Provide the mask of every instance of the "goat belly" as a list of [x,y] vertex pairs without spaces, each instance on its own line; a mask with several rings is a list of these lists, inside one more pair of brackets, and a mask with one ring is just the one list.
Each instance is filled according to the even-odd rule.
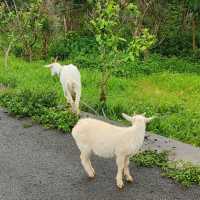
[[102,142],[98,144],[94,144],[92,149],[93,153],[101,157],[108,158],[114,157],[115,153],[114,149],[116,149],[113,146],[105,142]]

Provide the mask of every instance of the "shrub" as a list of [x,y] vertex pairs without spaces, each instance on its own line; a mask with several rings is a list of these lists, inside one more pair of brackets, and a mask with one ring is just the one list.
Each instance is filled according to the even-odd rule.
[[55,128],[64,132],[68,132],[67,133],[71,132],[71,130],[76,122],[77,122],[78,118],[69,111],[67,110],[61,110],[57,108],[43,108],[41,114],[42,115],[35,115],[33,119],[49,128]]
[[164,152],[158,153],[155,151],[145,151],[141,153],[132,157],[131,160],[132,161],[138,166],[151,167],[157,166],[158,167],[165,167],[168,161],[168,156],[167,152]]
[[50,91],[33,91],[26,89],[22,90],[15,93],[11,92],[0,94],[0,105],[5,107],[12,113],[13,113],[18,116],[23,117],[31,117],[35,120],[39,122],[47,127],[53,128],[57,128],[62,131],[65,132],[69,132],[72,130],[71,129],[78,119],[75,115],[68,111],[62,110],[58,108],[57,103],[57,97],[55,93]]
[[170,178],[183,185],[187,187],[188,187],[194,184],[200,185],[200,166],[195,166],[188,163],[184,163],[180,161],[174,162],[170,162],[168,159],[168,153],[166,152],[162,152],[158,153],[157,151],[145,151],[141,153],[134,156],[129,160],[133,161],[136,165],[136,166],[145,167],[157,167],[161,168],[163,177],[164,176]]
[[51,57],[55,57],[57,56],[62,60],[67,59],[71,57],[75,58],[78,55],[86,55],[93,54],[96,50],[96,45],[95,40],[93,37],[89,36],[84,36],[80,35],[75,32],[69,32],[63,37],[59,37],[59,39],[55,40],[51,46],[50,47],[49,54]]
[[182,168],[174,167],[170,167],[170,165],[168,165],[168,167],[164,173],[163,174],[163,175],[168,177],[188,187],[194,184],[200,185],[200,167],[194,166],[187,166]]

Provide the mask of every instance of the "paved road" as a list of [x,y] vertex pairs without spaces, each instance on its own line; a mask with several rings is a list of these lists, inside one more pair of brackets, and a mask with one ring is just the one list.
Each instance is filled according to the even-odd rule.
[[135,183],[126,185],[124,191],[117,191],[115,184],[115,177],[116,169],[115,162],[111,160],[106,160],[94,157],[93,164],[96,169],[97,175],[96,179],[91,181],[86,177],[79,160],[79,152],[71,136],[60,133],[54,130],[46,130],[42,127],[38,125],[34,125],[28,128],[24,128],[28,121],[26,120],[19,120],[10,117],[0,109],[0,200],[98,200],[117,200],[121,199],[126,200],[186,200],[200,200],[200,187],[196,186],[186,189],[166,178],[162,178],[158,169],[137,168],[131,164],[131,171],[135,178]]

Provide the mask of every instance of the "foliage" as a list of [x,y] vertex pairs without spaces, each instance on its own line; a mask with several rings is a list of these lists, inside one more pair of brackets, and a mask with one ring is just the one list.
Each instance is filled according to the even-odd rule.
[[[191,58],[190,59],[186,58],[171,57],[171,58],[161,56],[157,54],[150,54],[149,57],[144,60],[136,59],[133,61],[129,59],[125,63],[121,63],[118,67],[114,67],[111,71],[112,75],[123,78],[131,78],[137,76],[141,74],[150,75],[156,73],[165,72],[167,71],[171,73],[192,73],[199,74],[200,72],[199,67],[200,69],[200,64]],[[71,56],[64,62],[72,62],[78,66],[83,69],[84,68],[94,70],[98,70],[100,71],[101,69],[98,64],[100,62],[100,58],[98,54],[93,53],[86,55],[82,54],[76,55],[78,56]],[[120,59],[124,59],[124,55],[123,53],[121,54],[119,53],[115,55]],[[113,59],[112,57],[109,59]]]
[[[16,6],[15,1],[13,1],[14,7],[9,6],[9,4],[1,3],[0,6],[1,13],[0,18],[1,23],[0,24],[0,33],[4,39],[0,41],[2,43],[2,47],[6,47],[10,44],[12,44],[14,50],[12,51],[18,56],[22,56],[32,61],[33,56],[37,55],[36,51],[40,51],[40,56],[44,54],[39,50],[42,49],[42,51],[48,51],[44,48],[48,48],[47,44],[46,44],[49,39],[52,30],[49,24],[50,23],[50,19],[47,14],[44,8],[45,6],[41,0],[35,0],[34,2],[30,2],[28,6],[22,9],[18,9]],[[8,1],[3,1],[6,2]]]
[[152,167],[156,166],[157,167],[165,167],[168,161],[168,156],[167,152],[164,152],[158,153],[155,151],[145,151],[143,152],[132,157],[131,156],[131,161],[133,161],[137,166]]
[[12,113],[20,117],[31,117],[38,122],[39,122],[49,128],[56,128],[64,132],[70,132],[73,126],[76,122],[77,121],[77,117],[72,114],[68,111],[62,110],[64,109],[59,109],[56,103],[57,97],[56,99],[55,93],[51,92],[47,92],[42,91],[42,93],[28,90],[29,89],[25,89],[18,92],[11,92],[5,93],[0,95],[0,105],[5,107]]
[[[56,50],[56,54],[67,57],[65,51],[68,52],[68,46],[62,46],[60,41],[65,40],[65,35],[72,31],[87,39],[87,43],[93,43],[94,38],[92,38],[88,27],[89,21],[93,21],[100,20],[97,26],[110,26],[114,33],[108,38],[107,43],[118,43],[117,47],[123,49],[128,48],[126,43],[132,41],[133,44],[138,44],[137,37],[143,35],[143,31],[148,28],[150,34],[156,36],[156,42],[151,51],[159,53],[168,56],[173,56],[173,55],[185,57],[185,56],[199,58],[199,54],[198,50],[199,46],[199,16],[200,16],[198,0],[182,0],[178,2],[174,0],[170,1],[157,0],[139,1],[134,1],[134,3],[129,3],[126,1],[108,1],[111,7],[107,11],[107,16],[104,14],[105,19],[97,12],[100,7],[96,7],[97,4],[102,5],[107,0],[92,1],[77,1],[73,0],[65,1],[57,1],[53,0],[48,2],[37,0],[26,1],[16,0],[11,1],[5,0],[0,3],[0,32],[1,36],[0,43],[1,49],[6,50],[11,42],[13,51],[18,56],[24,56],[29,57],[32,53],[32,57],[37,59],[46,58],[55,54],[51,52]],[[82,47],[82,41],[77,41],[76,46]],[[115,12],[119,17],[116,22],[115,17],[111,15]],[[118,8],[114,11],[112,4],[116,4]],[[193,42],[195,42],[195,51],[193,48]],[[52,48],[53,46],[58,47],[58,50]],[[118,39],[114,36],[119,35]],[[118,41],[119,37],[123,40]],[[105,10],[105,4],[102,10]],[[127,41],[123,41],[124,37]],[[103,41],[106,41],[105,36]],[[77,50],[76,55],[79,54]],[[109,23],[104,22],[109,21]],[[49,53],[49,48],[51,49]]]
[[187,187],[188,187],[194,184],[200,185],[200,168],[199,166],[195,166],[187,163],[180,162],[170,162],[168,159],[168,153],[166,152],[161,152],[159,153],[155,151],[145,151],[131,158],[131,159],[137,166],[148,167],[158,167],[162,169],[162,175],[172,179],[178,182]]
[[[64,37],[61,37],[53,42],[50,46],[49,52],[49,56],[52,57],[57,57],[61,60],[67,59],[73,57],[71,58],[75,58],[78,56],[86,57],[90,55],[91,54],[95,54],[97,50],[96,43],[94,37],[84,36],[82,36],[78,34],[75,32],[67,32]],[[91,63],[92,61],[94,59],[91,59]]]
[[[106,105],[103,112],[98,100],[98,91],[99,83],[101,79],[101,75],[98,69],[93,69],[81,68],[82,82],[83,89],[81,101],[81,109],[85,111],[94,112],[82,102],[84,102],[101,114],[104,114],[110,119],[118,120],[122,120],[121,113],[124,112],[131,114],[135,112],[140,113],[146,112],[149,115],[157,115],[158,117],[148,126],[148,130],[198,146],[200,146],[200,116],[197,111],[200,109],[199,105],[200,97],[199,92],[200,84],[199,75],[193,72],[198,72],[199,65],[185,60],[159,58],[157,55],[148,59],[142,63],[133,66],[132,70],[127,72],[127,78],[123,78],[126,74],[126,67],[123,73],[111,75],[108,85],[109,93]],[[40,99],[40,95],[50,96],[55,105],[56,109],[64,108],[66,103],[61,86],[57,78],[52,78],[48,69],[42,67],[45,63],[40,61],[29,64],[20,59],[13,58],[10,60],[12,68],[5,70],[2,66],[2,60],[0,57],[0,93],[11,90],[13,96],[20,91],[28,90],[30,95],[30,101]],[[75,63],[73,59],[65,63],[70,62]],[[1,91],[1,85],[6,86]],[[31,107],[32,103],[28,109],[35,110]],[[33,90],[33,95],[30,94]],[[92,82],[93,87],[90,86]]]
[[189,9],[193,14],[193,15],[198,16],[199,14],[200,6],[198,0],[186,0],[187,5]]
[[143,29],[141,33],[140,37],[137,36],[133,38],[133,39],[129,44],[128,46],[129,58],[133,61],[141,55],[141,53],[150,48],[155,42],[155,37],[149,33],[148,29]]
[[187,187],[188,187],[194,184],[199,185],[200,185],[200,167],[189,165],[184,166],[180,168],[176,166],[178,165],[176,163],[176,165],[172,167],[172,164],[168,166],[168,167],[163,174],[163,175],[172,179],[182,184]]

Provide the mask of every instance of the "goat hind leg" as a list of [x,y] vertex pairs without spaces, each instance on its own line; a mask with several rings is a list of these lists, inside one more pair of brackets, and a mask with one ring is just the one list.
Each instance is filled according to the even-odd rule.
[[80,113],[79,105],[80,99],[80,93],[81,92],[77,91],[75,93],[75,103],[74,101],[75,109],[78,116]]
[[75,110],[75,104],[72,97],[69,90],[68,92],[67,90],[66,95],[67,93],[66,99],[67,97],[67,102],[70,104],[72,112],[75,113],[76,111],[75,112],[76,108]]
[[81,161],[82,164],[86,172],[90,178],[94,178],[95,174],[95,172],[93,168],[92,167],[89,157],[89,155],[85,153],[81,153],[80,157]]

